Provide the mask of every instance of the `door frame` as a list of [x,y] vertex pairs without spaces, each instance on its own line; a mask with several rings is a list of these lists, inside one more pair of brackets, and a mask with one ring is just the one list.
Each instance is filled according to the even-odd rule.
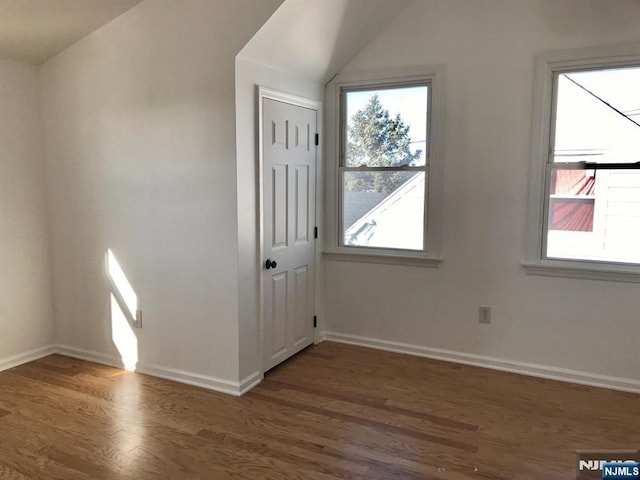
[[[322,205],[323,179],[323,151],[322,147],[323,133],[323,127],[322,102],[270,88],[258,85],[258,103],[257,114],[258,132],[256,145],[258,162],[257,169],[257,184],[259,236],[258,234],[259,252],[258,280],[259,288],[259,325],[258,340],[259,370],[262,377],[265,372],[264,349],[265,338],[263,265],[265,260],[264,251],[264,200],[263,196],[264,166],[263,135],[264,135],[263,102],[268,99],[293,105],[299,107],[311,109],[316,111],[316,128],[320,138],[319,144],[316,149],[315,206],[315,224],[320,232],[315,242],[314,247],[315,276],[314,281],[314,311],[317,316],[320,304],[319,300],[322,290],[319,281],[322,277],[320,270],[322,248],[318,248],[321,242],[323,229]],[[313,333],[313,344],[319,343],[322,339],[320,333],[320,319]]]

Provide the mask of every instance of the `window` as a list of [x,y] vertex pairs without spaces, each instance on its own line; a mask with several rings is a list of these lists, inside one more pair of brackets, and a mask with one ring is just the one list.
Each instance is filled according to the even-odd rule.
[[429,85],[419,85],[368,89],[344,89],[342,93],[342,155],[340,165],[342,196],[342,217],[343,245],[348,246],[399,249],[419,251],[424,250],[425,209],[427,164],[428,101]]
[[570,267],[609,272],[640,273],[640,167],[640,61],[627,56],[617,61],[613,59],[551,61],[546,63],[547,87],[538,86],[547,93],[537,95],[535,100],[545,102],[540,112],[546,112],[548,120],[542,119],[542,128],[538,140],[539,158],[533,158],[534,162],[542,161],[544,167],[540,175],[542,183],[535,186],[541,192],[537,200],[542,207],[538,224],[538,265]]
[[433,232],[436,214],[432,204],[435,197],[432,191],[433,177],[432,159],[434,155],[432,128],[434,75],[423,75],[389,79],[359,80],[335,83],[336,132],[335,137],[336,144],[333,183],[335,191],[333,211],[334,242],[329,251],[346,255],[356,255],[358,260],[376,261],[374,257],[407,259],[414,258],[427,259],[435,266],[434,254],[436,247]]

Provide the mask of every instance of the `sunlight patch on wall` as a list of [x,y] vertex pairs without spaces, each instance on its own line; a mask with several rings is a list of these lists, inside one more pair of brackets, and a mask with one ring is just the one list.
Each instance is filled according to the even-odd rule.
[[110,248],[107,252],[107,274],[111,284],[111,318],[112,340],[119,353],[125,369],[131,371],[135,371],[138,360],[138,341],[131,325],[135,318],[138,307],[138,297]]
[[107,253],[107,262],[108,274],[117,292],[121,297],[125,304],[131,317],[135,319],[136,311],[138,308],[138,300],[135,292],[111,250],[109,249]]
[[118,301],[112,292],[111,297],[111,311],[112,333],[112,339],[119,352],[125,369],[129,371],[135,371],[138,360],[138,345],[137,338],[127,318],[122,310]]

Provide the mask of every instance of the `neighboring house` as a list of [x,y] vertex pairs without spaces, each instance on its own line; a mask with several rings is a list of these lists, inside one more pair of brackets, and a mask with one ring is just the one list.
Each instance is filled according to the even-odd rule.
[[360,221],[363,216],[368,213],[390,195],[390,193],[382,192],[358,191],[349,191],[344,193],[344,211],[343,211],[345,231],[349,231],[356,222]]
[[[353,192],[349,194],[360,200],[359,202],[345,202],[345,245],[355,246],[388,247],[392,245],[398,249],[420,250],[422,246],[424,218],[424,175],[418,173],[390,194],[365,192]],[[356,211],[361,212],[367,201],[373,206],[356,220],[349,223],[348,219],[353,218]]]

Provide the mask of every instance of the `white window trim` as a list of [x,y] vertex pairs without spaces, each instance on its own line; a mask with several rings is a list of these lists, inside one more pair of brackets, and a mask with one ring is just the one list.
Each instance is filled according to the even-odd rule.
[[640,43],[633,43],[590,48],[573,49],[543,53],[536,57],[535,66],[530,174],[527,228],[526,260],[521,263],[527,274],[534,275],[623,282],[640,283],[640,265],[582,260],[558,259],[546,259],[543,253],[545,245],[544,232],[544,223],[546,216],[544,211],[546,188],[545,179],[549,152],[552,115],[553,77],[555,72],[573,69],[603,68],[630,65],[640,65]]
[[[343,74],[336,76],[326,87],[326,114],[327,123],[325,144],[327,155],[325,191],[326,217],[326,228],[324,258],[328,260],[339,261],[407,265],[436,268],[440,265],[441,207],[443,172],[441,143],[444,68],[440,66],[395,69]],[[402,85],[418,81],[429,82],[431,87],[430,124],[430,157],[426,204],[427,210],[426,251],[414,251],[363,247],[363,248],[341,246],[339,164],[341,144],[340,93],[343,88],[354,88],[388,84]]]

